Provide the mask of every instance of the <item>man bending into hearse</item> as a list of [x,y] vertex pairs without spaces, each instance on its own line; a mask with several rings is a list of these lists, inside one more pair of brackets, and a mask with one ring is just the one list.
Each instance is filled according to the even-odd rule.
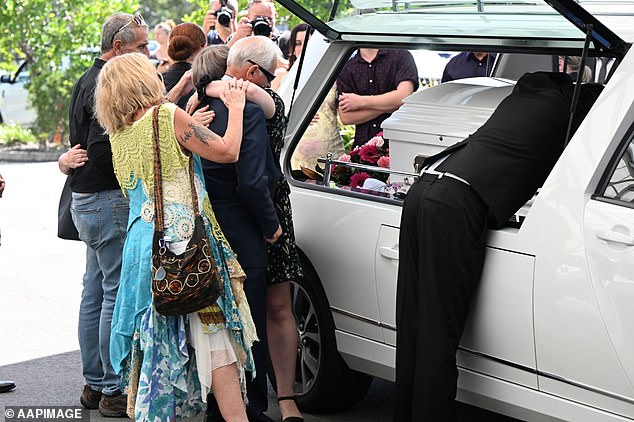
[[[397,316],[396,387],[394,421],[456,421],[455,401],[458,375],[456,355],[466,320],[469,304],[477,288],[483,268],[487,230],[500,228],[542,185],[565,147],[574,87],[570,76],[565,73],[537,72],[526,74],[520,78],[511,94],[501,102],[489,119],[473,134],[466,139],[425,160],[420,176],[410,189],[404,202],[400,231],[400,245],[396,311]],[[581,94],[573,119],[571,133],[577,128],[600,93],[600,85],[581,85]]]

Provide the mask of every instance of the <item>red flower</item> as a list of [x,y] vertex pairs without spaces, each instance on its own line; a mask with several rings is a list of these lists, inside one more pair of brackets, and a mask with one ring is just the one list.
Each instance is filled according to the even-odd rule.
[[375,145],[371,145],[365,144],[367,145],[362,146],[359,152],[360,159],[370,164],[376,164],[377,160],[382,156]]
[[357,172],[359,173],[354,173],[350,178],[350,186],[353,187],[357,187],[362,186],[365,180],[371,177],[370,176],[369,174],[365,172]]

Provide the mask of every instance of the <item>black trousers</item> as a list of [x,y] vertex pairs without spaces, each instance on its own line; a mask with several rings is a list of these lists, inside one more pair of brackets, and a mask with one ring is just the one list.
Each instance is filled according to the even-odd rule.
[[396,381],[394,422],[421,421],[442,422],[456,420],[455,401],[458,373],[456,366],[456,353],[465,324],[469,304],[479,282],[482,270],[487,229],[487,206],[469,185],[446,176],[440,178],[425,174],[410,188],[404,204],[400,229],[399,250],[400,248],[396,306],[397,320]]
[[268,406],[267,385],[268,353],[267,334],[266,326],[267,328],[266,272],[266,268],[243,268],[246,274],[246,278],[244,286],[245,293],[249,304],[259,340],[253,344],[252,350],[256,371],[256,378],[252,380],[249,373],[247,373],[247,393],[248,401],[247,412],[250,420],[257,421],[262,413],[266,411]]

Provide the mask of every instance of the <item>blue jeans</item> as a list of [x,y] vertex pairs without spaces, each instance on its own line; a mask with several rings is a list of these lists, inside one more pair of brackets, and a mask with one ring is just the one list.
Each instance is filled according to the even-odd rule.
[[116,393],[121,381],[111,366],[109,348],[112,317],[120,278],[123,245],[125,238],[129,213],[129,201],[118,189],[93,193],[72,193],[71,213],[81,240],[87,245],[86,262],[86,270],[83,280],[83,288],[79,314],[78,332],[83,371],[83,375],[87,384],[93,389],[110,395]]

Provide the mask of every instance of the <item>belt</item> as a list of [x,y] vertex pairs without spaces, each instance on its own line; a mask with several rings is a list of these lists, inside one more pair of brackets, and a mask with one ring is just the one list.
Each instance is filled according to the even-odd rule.
[[447,172],[439,172],[435,170],[432,170],[426,169],[422,171],[420,175],[421,177],[426,174],[434,176],[438,179],[440,179],[444,177],[448,177],[452,179],[456,180],[470,186],[470,184],[464,179],[451,173]]

